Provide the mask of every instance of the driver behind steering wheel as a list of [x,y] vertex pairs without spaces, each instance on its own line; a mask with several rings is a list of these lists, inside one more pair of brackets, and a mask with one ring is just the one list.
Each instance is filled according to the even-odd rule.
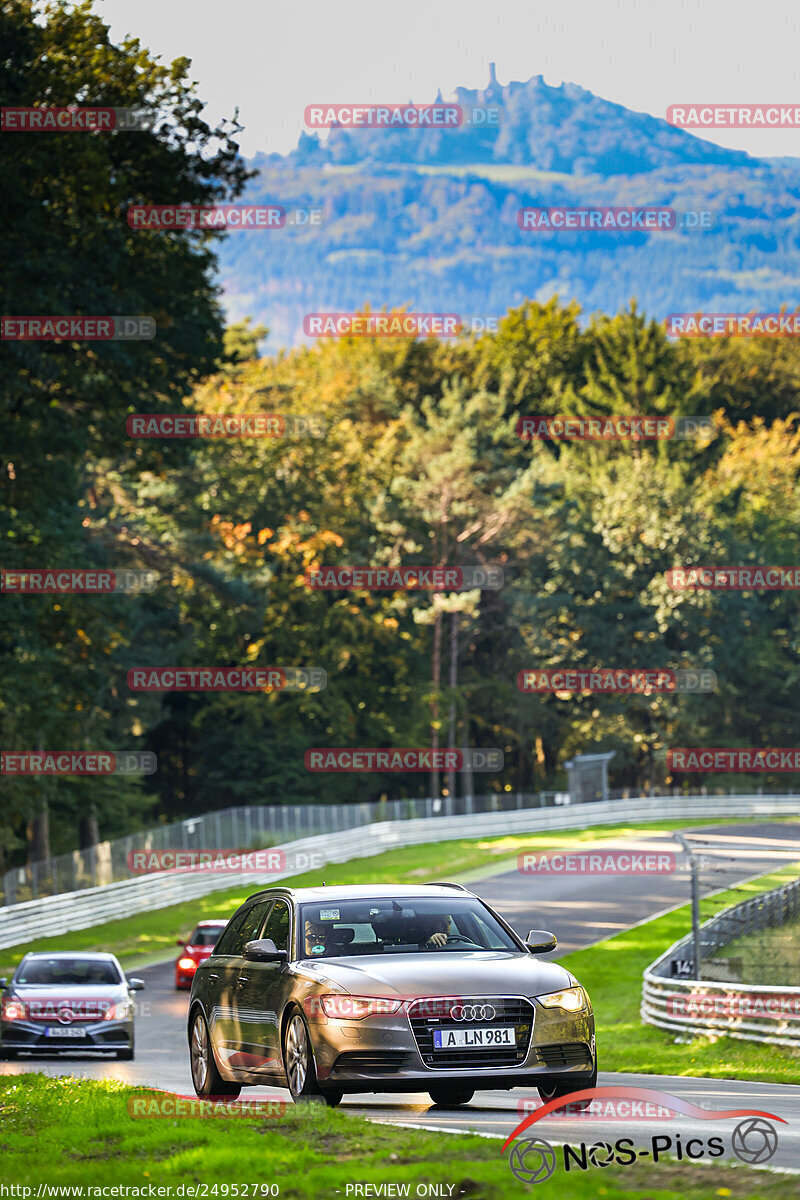
[[448,940],[451,918],[449,914],[443,914],[432,919],[428,927],[430,930],[430,934],[422,944],[427,947],[436,948],[444,946]]

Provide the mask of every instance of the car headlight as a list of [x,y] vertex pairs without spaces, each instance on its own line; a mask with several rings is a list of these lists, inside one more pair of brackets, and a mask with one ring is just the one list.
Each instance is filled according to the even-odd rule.
[[104,1014],[103,1020],[126,1020],[130,1014],[130,1007],[128,1002],[120,1002],[107,1008]]
[[403,1001],[377,997],[373,997],[327,994],[320,998],[323,1011],[328,1017],[341,1020],[360,1020],[373,1015],[387,1015],[397,1012]]
[[588,999],[584,990],[580,985],[537,997],[539,1003],[548,1008],[560,1008],[570,1012],[578,1012],[587,1006]]
[[3,1002],[0,1012],[2,1019],[7,1021],[24,1020],[26,1016],[25,1006],[22,1002],[14,1000],[9,1000]]
[[187,957],[183,957],[178,960],[178,967],[182,970],[187,971],[196,969],[196,961]]

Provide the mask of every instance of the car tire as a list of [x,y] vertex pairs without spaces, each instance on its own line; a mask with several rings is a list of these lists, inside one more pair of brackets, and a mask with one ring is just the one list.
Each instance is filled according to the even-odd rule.
[[0,1061],[10,1061],[16,1058],[17,1054],[16,1050],[0,1047]]
[[132,1061],[135,1057],[135,1051],[133,1046],[129,1047],[131,1048],[116,1051],[116,1059],[124,1061]]
[[[538,1085],[537,1089],[544,1104],[553,1099],[568,1095],[573,1092],[597,1087],[597,1065],[596,1060],[592,1075],[587,1078],[576,1078],[565,1080],[554,1079],[551,1083]],[[586,1107],[590,1102],[587,1098],[576,1102],[580,1107]]]
[[334,1089],[330,1090],[325,1090],[323,1093],[324,1099],[328,1107],[337,1107],[341,1102],[343,1098],[343,1091],[339,1089]]
[[190,1067],[195,1094],[202,1099],[214,1099],[218,1097],[237,1098],[241,1091],[241,1084],[223,1079],[218,1070],[205,1017],[198,1008],[194,1014],[191,1022],[189,1039],[190,1051]]
[[338,1101],[335,1097],[340,1094],[334,1089],[324,1092],[318,1086],[310,1036],[305,1019],[299,1011],[295,1010],[291,1013],[284,1029],[283,1042],[283,1057],[288,1089],[294,1102],[301,1103],[323,1098],[333,1107]]
[[457,1106],[467,1104],[474,1097],[474,1089],[453,1087],[441,1087],[428,1090],[433,1104],[443,1107]]

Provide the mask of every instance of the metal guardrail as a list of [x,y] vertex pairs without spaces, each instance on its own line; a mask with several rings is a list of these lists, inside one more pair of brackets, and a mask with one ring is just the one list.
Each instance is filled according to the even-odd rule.
[[208,849],[247,849],[277,845],[313,835],[330,834],[387,820],[402,820],[448,815],[515,810],[532,806],[547,807],[570,800],[560,793],[541,793],[530,796],[514,793],[480,795],[453,800],[413,799],[330,805],[310,804],[245,806],[207,813],[51,858],[6,871],[0,879],[2,905],[11,905],[31,899],[81,890],[129,879],[128,854],[139,849],[146,851]]
[[[322,854],[324,862],[344,862],[397,848],[429,842],[586,828],[598,824],[624,824],[663,820],[666,812],[671,818],[724,817],[763,815],[794,815],[798,798],[750,796],[744,797],[655,797],[564,806],[378,822],[343,831],[300,839],[279,846],[290,860],[301,854]],[[160,872],[71,893],[28,901],[0,909],[0,949],[20,945],[45,935],[54,935],[173,905],[221,890],[242,887],[253,891],[297,872],[276,872],[263,873],[208,873]]]
[[[643,977],[641,1016],[643,1021],[662,1029],[692,1035],[724,1035],[738,1039],[800,1048],[800,987],[724,982],[700,979],[689,981],[671,977],[669,973],[673,960],[693,957],[693,934],[688,934],[673,945],[645,970]],[[800,914],[800,884],[798,880],[732,906],[700,926],[700,962],[740,936],[783,924]]]
[[[131,850],[249,849],[277,845],[303,837],[341,831],[383,821],[452,816],[568,805],[577,801],[569,792],[541,791],[537,793],[508,792],[436,799],[422,798],[343,804],[304,804],[244,806],[206,813],[78,850],[7,870],[0,878],[0,905],[11,905],[44,896],[78,891],[131,878],[127,863]],[[643,794],[628,788],[609,792],[605,800],[640,799]],[[602,802],[603,796],[582,796],[582,802]],[[704,785],[697,794],[706,798],[710,793]],[[735,795],[721,790],[711,795]],[[681,796],[677,787],[670,799]],[[650,790],[644,798],[653,798]]]

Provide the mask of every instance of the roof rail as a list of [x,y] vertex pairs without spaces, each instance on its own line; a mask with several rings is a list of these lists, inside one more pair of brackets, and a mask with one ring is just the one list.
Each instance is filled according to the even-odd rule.
[[461,884],[450,882],[430,882],[425,886],[436,886],[447,887],[467,892],[469,890]]

